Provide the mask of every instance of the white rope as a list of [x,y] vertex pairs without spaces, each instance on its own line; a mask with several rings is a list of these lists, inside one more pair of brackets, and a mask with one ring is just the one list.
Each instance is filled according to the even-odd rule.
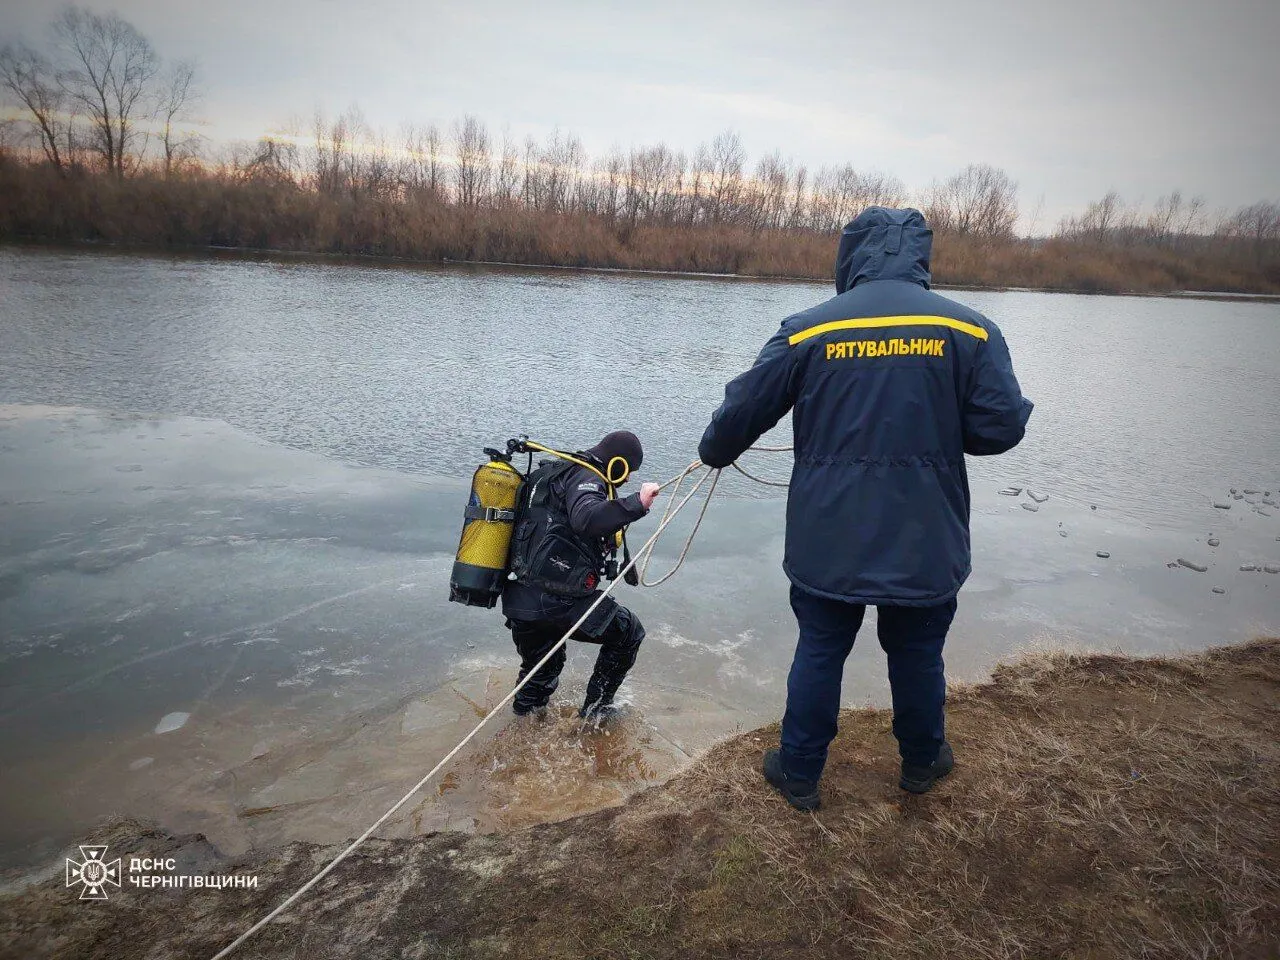
[[[649,582],[647,575],[649,564],[653,556],[653,544],[656,538],[637,554],[637,558],[644,556],[638,570],[640,585],[652,588],[660,585],[668,580],[679,570],[688,554],[696,535],[705,516],[721,472],[721,469],[714,469],[704,476],[693,489],[692,494],[709,475],[713,478],[694,524],[674,565],[667,573],[655,580]],[[663,515],[660,530],[674,517],[673,507],[680,489],[687,477],[703,465],[696,461],[674,480],[675,485]]]
[[785,481],[780,481],[765,479],[754,475],[741,466],[735,461],[732,465],[735,470],[752,481],[763,485],[782,488],[789,488],[789,483]]
[[[687,495],[673,511],[669,508],[658,528],[632,560],[626,563],[616,579],[611,582],[566,633],[508,694],[434,767],[385,813],[297,891],[214,956],[211,960],[221,960],[229,955],[239,946],[286,910],[333,870],[415,795],[474,738],[477,733],[522,689],[568,640],[621,581],[623,576],[652,546],[675,516],[696,494],[713,472],[718,476],[719,471],[711,471],[700,478]],[[696,462],[662,487],[681,480],[702,465]]]
[[[653,581],[647,580],[648,568],[653,555],[653,546],[649,549],[638,569],[640,584],[646,587],[657,587],[672,578],[681,568],[688,555],[711,501],[721,470],[717,469],[711,471],[715,476],[693,526],[672,568]],[[662,486],[676,484],[663,515],[664,527],[685,478],[702,466],[701,461],[695,461],[680,474]],[[731,464],[740,474],[757,483],[768,486],[786,488],[790,485],[786,482],[770,480],[756,476],[743,468],[736,461]],[[790,446],[767,447],[757,446],[748,449],[758,452],[789,452],[794,448]]]

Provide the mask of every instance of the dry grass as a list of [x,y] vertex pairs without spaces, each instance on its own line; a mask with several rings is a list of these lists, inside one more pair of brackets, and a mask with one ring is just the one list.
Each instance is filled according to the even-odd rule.
[[[1280,946],[1280,639],[1178,660],[1056,656],[999,668],[992,683],[955,692],[949,710],[949,735],[958,756],[954,775],[925,797],[911,797],[896,789],[897,758],[885,711],[846,711],[824,782],[824,809],[813,816],[794,813],[762,782],[757,762],[777,731],[766,729],[723,743],[677,780],[616,809],[499,838],[449,835],[367,845],[287,921],[269,928],[252,945],[251,956],[626,958],[1132,958],[1275,958]],[[265,889],[255,896],[193,893],[170,902],[125,900],[79,912],[56,881],[4,903],[0,937],[13,955],[205,956],[305,879],[324,852],[296,846],[284,855],[240,864],[263,873]],[[156,843],[183,844],[124,825],[111,842],[154,851]]]
[[[324,254],[390,257],[421,261],[466,260],[830,279],[834,267],[835,237],[803,230],[756,230],[743,226],[696,226],[641,223],[633,229],[587,213],[545,213],[514,204],[501,209],[459,207],[430,196],[382,197],[362,194],[324,195],[287,181],[237,179],[195,170],[171,181],[146,172],[122,182],[88,173],[62,178],[46,167],[30,166],[0,157],[0,239],[38,239],[65,242],[85,241],[164,248],[224,247]],[[944,235],[935,242],[934,279],[940,285],[1009,286],[1090,292],[1164,292],[1182,289],[1280,293],[1280,262],[1259,263],[1241,244],[1209,238],[1186,250],[1056,240],[1044,243]]]
[[[926,958],[1275,956],[1280,946],[1280,797],[1280,752],[1274,736],[1280,712],[1280,643],[1252,647],[1260,662],[1227,653],[1173,663],[1137,663],[1117,658],[1053,658],[1001,671],[994,684],[955,697],[949,731],[962,767],[947,787],[924,799],[898,795],[889,787],[896,759],[879,713],[847,714],[825,788],[826,810],[810,818],[792,815],[761,787],[754,766],[759,747],[734,744],[732,762],[702,763],[683,785],[703,808],[718,809],[733,827],[728,849],[747,847],[766,870],[747,883],[773,889],[786,899],[786,921],[774,929],[775,940],[816,956]],[[720,929],[735,930],[732,904]],[[753,946],[736,942],[723,955]]]

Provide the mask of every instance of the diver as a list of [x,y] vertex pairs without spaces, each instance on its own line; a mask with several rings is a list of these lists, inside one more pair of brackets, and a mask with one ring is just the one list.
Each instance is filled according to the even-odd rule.
[[[647,514],[661,488],[655,483],[644,483],[636,493],[617,499],[614,490],[642,465],[641,441],[629,431],[615,431],[573,458],[591,466],[560,458],[543,461],[529,475],[511,546],[511,575],[502,592],[502,610],[521,660],[519,679],[523,679],[597,598],[601,571],[609,568],[626,527]],[[639,618],[608,595],[571,637],[600,647],[579,716],[601,722],[616,714],[614,696],[635,661],[645,633]],[[519,716],[544,713],[567,659],[563,646],[516,695],[512,709]],[[629,573],[628,583],[638,581]]]

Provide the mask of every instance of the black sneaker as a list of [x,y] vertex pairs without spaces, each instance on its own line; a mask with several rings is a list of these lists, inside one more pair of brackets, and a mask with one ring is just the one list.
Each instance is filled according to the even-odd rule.
[[813,811],[821,807],[817,781],[805,781],[788,777],[783,770],[779,748],[765,751],[763,762],[763,774],[766,780],[779,791],[791,806],[802,811]]
[[904,761],[901,768],[900,788],[915,794],[922,794],[928,792],[936,782],[949,774],[954,766],[954,758],[952,749],[949,743],[943,742],[937,758],[930,766],[909,765]]

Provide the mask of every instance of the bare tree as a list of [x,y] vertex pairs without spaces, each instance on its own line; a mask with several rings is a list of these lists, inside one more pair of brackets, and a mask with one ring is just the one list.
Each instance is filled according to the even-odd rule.
[[942,232],[989,237],[1010,237],[1018,217],[1017,184],[1003,171],[985,164],[972,164],[939,185],[934,184],[926,195],[925,214],[932,226]]
[[1118,193],[1112,189],[1099,200],[1090,203],[1085,212],[1078,217],[1064,218],[1059,228],[1059,234],[1067,238],[1088,239],[1098,243],[1105,242],[1117,227],[1123,210],[1123,203]]
[[319,111],[313,122],[313,180],[317,192],[334,195],[354,190],[357,184],[357,144],[365,132],[365,121],[359,108],[354,105],[330,123]]
[[1029,240],[1033,238],[1036,229],[1043,214],[1045,203],[1045,196],[1042,192],[1037,199],[1036,203],[1027,222],[1025,238]]
[[665,166],[663,182],[653,212],[654,217],[661,223],[669,225],[688,218],[682,212],[687,203],[686,194],[686,185],[689,169],[688,157],[682,152],[669,153],[668,161]]
[[385,133],[380,130],[374,135],[365,124],[363,130],[364,136],[353,152],[353,161],[352,173],[353,193],[361,193],[379,200],[388,201],[395,200],[399,193],[398,165],[393,158]]
[[1147,219],[1146,226],[1149,240],[1154,243],[1176,248],[1184,245],[1187,239],[1197,228],[1203,213],[1204,199],[1198,196],[1185,201],[1180,190],[1175,190],[1170,194],[1159,198]]
[[708,180],[707,195],[707,217],[713,224],[737,219],[743,190],[743,168],[745,161],[745,154],[739,135],[730,129],[718,135],[712,142],[710,149],[699,154],[707,165]]
[[38,139],[45,157],[59,172],[63,172],[70,158],[63,155],[62,142],[68,134],[68,122],[64,116],[66,96],[56,77],[52,64],[43,56],[23,45],[6,45],[0,52],[0,87],[30,115],[28,123]]
[[[640,219],[661,219],[665,211],[670,213],[670,206],[663,203],[664,194],[669,194],[676,178],[683,175],[683,170],[677,173],[677,157],[664,142],[655,146],[632,148],[629,152],[624,180],[623,213],[628,225],[633,227]],[[682,155],[679,159],[679,166],[683,168],[684,159]]]
[[1171,194],[1160,197],[1147,219],[1147,228],[1151,240],[1159,244],[1172,244],[1182,214],[1183,200],[1181,191],[1175,189]]
[[1188,237],[1203,229],[1203,219],[1206,205],[1204,196],[1197,195],[1191,198],[1185,206],[1183,218],[1178,231],[1183,238]]
[[704,215],[708,178],[711,164],[706,146],[700,144],[689,167],[689,185],[684,207],[684,219],[687,224],[692,225],[699,222]]
[[21,141],[22,135],[18,119],[8,119],[0,120],[0,163],[11,159]]
[[836,231],[847,221],[846,216],[853,204],[851,185],[856,181],[856,174],[851,165],[847,164],[838,168],[824,167],[819,170],[814,180],[810,214],[810,226],[821,231]]
[[876,172],[863,174],[856,171],[852,165],[846,164],[840,167],[820,169],[814,181],[808,222],[811,227],[823,231],[836,231],[869,206],[901,207],[906,201],[906,190],[901,181],[895,177]]
[[503,131],[502,148],[494,183],[494,201],[499,206],[508,206],[516,202],[518,194],[521,190],[523,177],[517,145],[507,129]]
[[407,194],[413,195],[422,191],[425,187],[426,173],[426,165],[421,132],[413,123],[406,123],[402,129],[402,137],[403,147],[399,167],[398,176]]
[[540,171],[544,186],[543,209],[554,212],[567,210],[570,200],[575,193],[586,156],[580,140],[572,134],[562,134],[557,127],[552,131],[539,157]]
[[806,196],[808,184],[808,168],[802,164],[797,167],[793,176],[790,210],[786,218],[786,226],[791,229],[801,229],[805,224],[809,201]]
[[854,193],[854,201],[858,208],[857,212],[868,206],[901,207],[907,203],[907,191],[902,181],[894,176],[878,172],[857,175]]
[[778,150],[761,158],[757,165],[754,181],[750,184],[752,224],[756,229],[775,229],[781,226],[787,203],[790,180],[789,166]]
[[1256,263],[1260,266],[1269,258],[1280,255],[1280,201],[1261,201],[1239,210],[1224,223],[1222,232],[1229,236],[1248,242],[1252,248]]
[[614,147],[602,165],[598,174],[600,178],[599,207],[602,214],[611,225],[616,221],[622,201],[626,176],[626,161],[619,148]]
[[144,107],[159,66],[159,60],[150,43],[137,29],[114,13],[103,16],[72,6],[65,9],[54,23],[55,34],[73,66],[61,77],[71,100],[85,111],[92,130],[91,147],[101,158],[107,170],[121,179],[139,156],[131,148],[137,132],[135,114]]
[[401,177],[406,187],[412,192],[424,192],[438,199],[442,197],[443,184],[443,152],[441,134],[433,123],[424,128],[409,124],[405,129],[405,151]]
[[472,207],[478,206],[487,199],[492,170],[489,133],[482,121],[472,115],[467,115],[454,126],[454,146],[457,189],[457,200],[460,205]]
[[156,111],[156,118],[159,124],[164,157],[164,172],[166,179],[170,177],[175,165],[196,155],[201,138],[199,134],[179,129],[178,124],[191,121],[191,110],[201,97],[201,92],[196,84],[196,65],[191,60],[173,62],[163,76]]
[[268,136],[259,139],[252,147],[233,153],[231,158],[236,174],[240,179],[267,182],[277,185],[296,185],[299,168],[298,147],[289,141]]

